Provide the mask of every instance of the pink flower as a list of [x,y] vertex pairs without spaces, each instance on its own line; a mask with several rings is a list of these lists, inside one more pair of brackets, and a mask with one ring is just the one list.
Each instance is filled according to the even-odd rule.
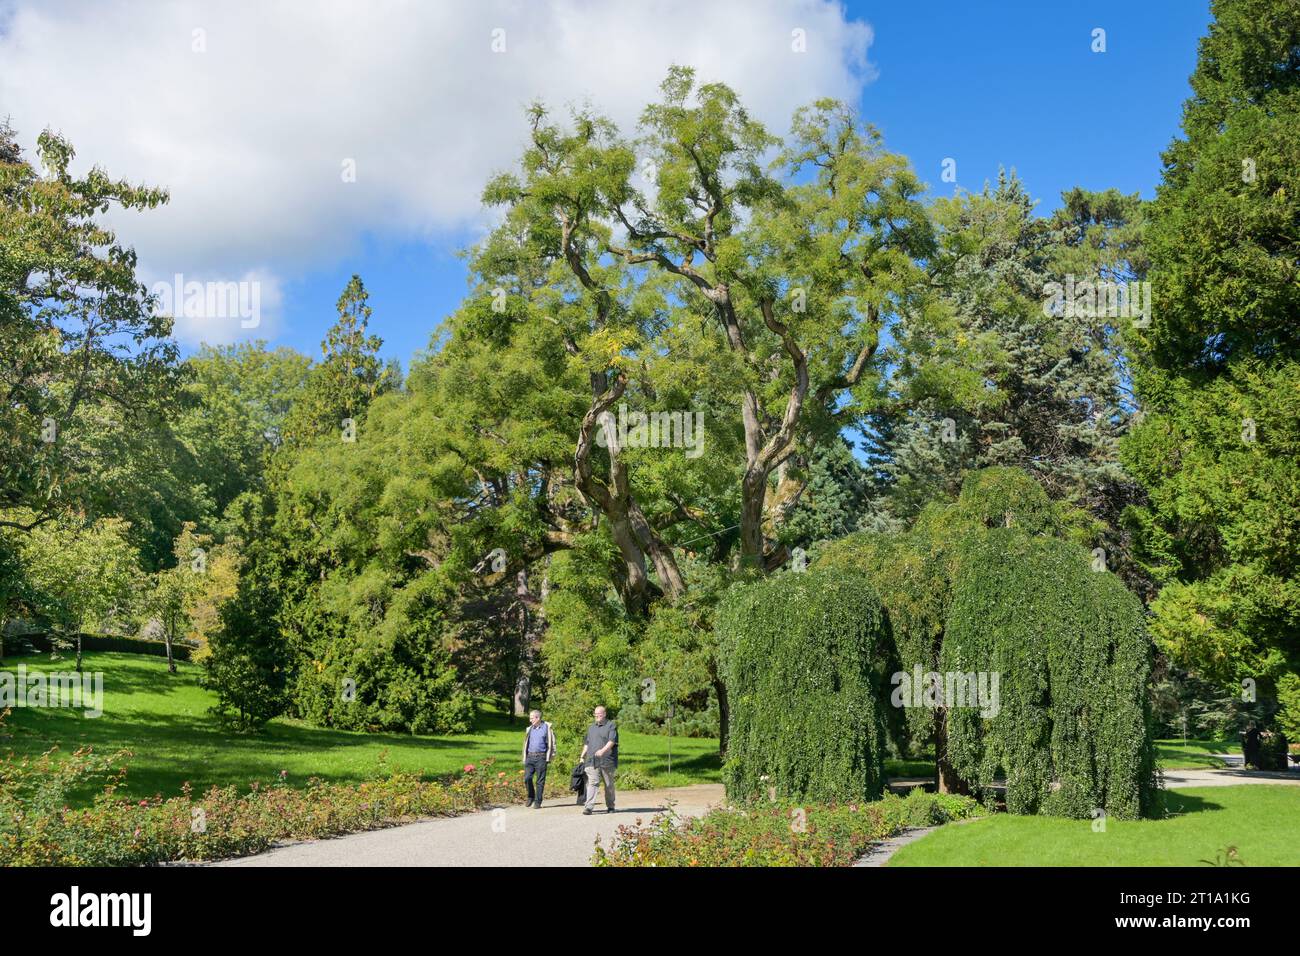
[[473,772],[475,770],[475,766],[472,764],[466,764],[464,767],[464,772],[469,773]]

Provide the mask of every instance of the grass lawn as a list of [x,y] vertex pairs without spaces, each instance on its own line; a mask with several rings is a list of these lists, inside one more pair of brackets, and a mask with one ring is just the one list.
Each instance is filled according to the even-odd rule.
[[889,861],[889,866],[1197,866],[1233,845],[1246,866],[1300,866],[1300,786],[1281,784],[1227,786],[1168,791],[1170,819],[1142,821],[1107,821],[1105,832],[1093,832],[1092,822],[1000,814],[961,824],[950,824],[898,851]]
[[[198,686],[199,666],[178,661],[178,674],[168,676],[163,658],[114,652],[87,652],[83,669],[104,672],[104,714],[92,719],[72,709],[14,708],[0,733],[0,753],[35,756],[56,744],[65,752],[92,745],[97,753],[131,750],[126,792],[134,797],[177,794],[187,781],[199,792],[214,784],[247,787],[252,781],[269,781],[286,769],[289,784],[305,784],[312,775],[334,782],[359,782],[375,775],[384,751],[390,768],[439,776],[488,757],[497,758],[499,769],[518,770],[524,722],[511,723],[501,712],[481,711],[476,733],[452,736],[418,736],[396,733],[373,734],[325,729],[287,718],[272,721],[262,733],[245,735],[224,731],[207,712],[216,696]],[[620,742],[620,769],[640,771],[661,787],[720,781],[717,739],[673,737],[671,775],[668,771],[668,737],[623,732]],[[548,782],[548,792],[568,792],[568,777],[581,746],[560,740],[560,753]],[[44,655],[7,657],[3,668],[12,672],[21,661],[29,671],[72,670],[72,659],[52,662]]]
[[1178,739],[1156,740],[1158,761],[1161,768],[1166,770],[1185,769],[1216,769],[1224,767],[1225,763],[1212,754],[1241,754],[1241,745],[1239,741],[1187,740]]

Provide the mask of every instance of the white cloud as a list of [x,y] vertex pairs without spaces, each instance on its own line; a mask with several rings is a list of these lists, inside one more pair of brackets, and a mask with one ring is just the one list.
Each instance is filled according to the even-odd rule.
[[[755,115],[782,132],[795,106],[826,94],[855,100],[869,76],[870,27],[846,20],[840,5],[816,0],[608,2],[247,2],[147,4],[127,0],[32,4],[20,0],[0,14],[0,116],[8,115],[27,147],[47,125],[69,136],[83,168],[94,162],[116,176],[168,187],[172,202],[161,210],[117,217],[120,234],[138,248],[146,278],[168,280],[178,271],[202,280],[230,281],[254,273],[269,283],[339,259],[364,235],[440,238],[482,224],[479,195],[489,174],[509,167],[523,145],[525,104],[538,97],[555,106],[589,100],[629,132],[671,63],[693,65],[702,79],[733,84]],[[806,31],[807,53],[791,51],[794,29]],[[492,53],[493,29],[505,30],[505,53]],[[356,182],[344,182],[344,162],[355,162]]]

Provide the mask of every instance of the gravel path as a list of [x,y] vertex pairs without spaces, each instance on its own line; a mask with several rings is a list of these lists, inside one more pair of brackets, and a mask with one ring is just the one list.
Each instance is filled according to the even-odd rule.
[[1294,769],[1283,771],[1257,771],[1241,769],[1188,769],[1184,770],[1165,770],[1163,774],[1166,787],[1170,789],[1215,786],[1225,786],[1249,784],[1300,784],[1300,771]]
[[853,865],[857,867],[883,867],[894,853],[902,847],[919,839],[939,828],[937,827],[925,827],[921,828],[910,828],[890,838],[873,845],[870,850],[857,860]]
[[603,793],[597,794],[597,811],[586,817],[570,793],[546,800],[540,810],[515,806],[449,818],[440,818],[329,839],[284,845],[264,853],[214,864],[220,866],[522,866],[588,866],[598,834],[606,845],[617,826],[644,821],[673,802],[680,816],[697,816],[723,801],[722,785],[699,785],[665,790],[619,792],[617,812],[610,815],[603,810]]

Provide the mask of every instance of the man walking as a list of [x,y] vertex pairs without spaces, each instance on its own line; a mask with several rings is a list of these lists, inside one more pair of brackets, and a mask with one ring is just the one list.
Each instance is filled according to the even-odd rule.
[[593,812],[598,784],[603,778],[607,812],[615,813],[615,775],[618,758],[618,736],[615,723],[607,718],[606,708],[598,705],[593,712],[594,721],[587,729],[581,757],[588,762],[585,769],[587,780],[586,802],[583,813],[588,816]]
[[554,732],[548,722],[542,721],[540,710],[531,710],[529,716],[530,724],[525,733],[523,752],[523,761],[525,768],[525,781],[531,808],[541,808],[545,781],[549,764],[556,752]]

